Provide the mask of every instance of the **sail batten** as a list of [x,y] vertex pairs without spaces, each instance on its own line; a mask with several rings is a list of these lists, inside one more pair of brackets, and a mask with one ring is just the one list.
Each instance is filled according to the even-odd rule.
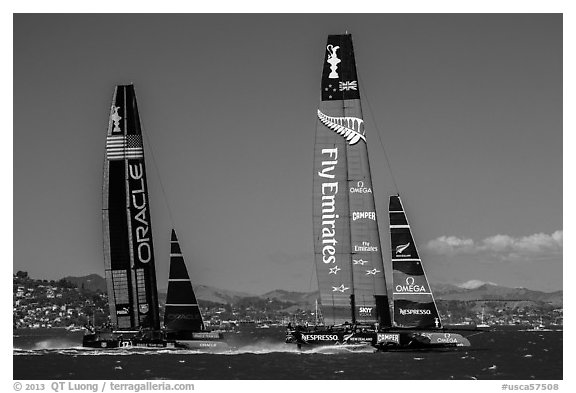
[[352,40],[350,35],[330,35],[327,41],[321,87],[321,99],[317,113],[318,118],[316,127],[313,196],[314,231],[315,237],[315,257],[321,304],[325,323],[337,325],[346,322],[379,323],[387,327],[390,323],[390,316],[374,200],[366,140]]

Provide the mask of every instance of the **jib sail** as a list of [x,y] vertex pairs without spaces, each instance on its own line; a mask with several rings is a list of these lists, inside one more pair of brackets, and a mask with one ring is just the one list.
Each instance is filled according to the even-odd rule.
[[393,273],[393,318],[395,326],[414,328],[442,328],[442,323],[427,279],[417,249],[402,203],[399,196],[390,196],[389,205],[391,244],[391,253]]
[[103,181],[103,225],[105,272],[108,290],[111,322],[118,328],[123,329],[147,328],[160,329],[159,319],[153,245],[149,203],[141,128],[133,85],[118,85],[115,90],[112,103],[107,134]]
[[383,327],[390,324],[389,310],[370,170],[352,41],[350,35],[330,35],[327,41],[321,85],[321,100],[319,105],[315,140],[313,192],[314,237],[315,259],[324,322],[328,324],[340,324],[346,322],[381,323]]
[[165,307],[164,324],[167,331],[188,332],[197,332],[204,330],[204,326],[198,303],[197,302],[176,233],[173,229],[171,235],[170,266],[167,298]]

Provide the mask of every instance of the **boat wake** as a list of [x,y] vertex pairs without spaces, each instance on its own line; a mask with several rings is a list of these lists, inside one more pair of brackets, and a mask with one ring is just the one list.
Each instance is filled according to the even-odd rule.
[[253,354],[260,355],[276,353],[311,354],[323,354],[325,355],[347,353],[372,353],[377,350],[371,346],[347,345],[335,345],[315,347],[308,349],[299,350],[295,345],[268,341],[261,341],[257,343],[230,348],[230,349],[210,351],[186,349],[171,349],[163,348],[159,349],[141,348],[130,348],[96,349],[77,346],[77,343],[68,343],[64,340],[47,340],[37,343],[35,347],[31,349],[14,348],[13,355],[17,356],[22,355],[46,355],[53,354],[73,356],[124,356],[147,355],[171,355],[234,355]]
[[77,340],[74,340],[63,337],[59,338],[50,338],[36,342],[31,349],[34,350],[51,350],[68,349],[76,347],[78,344]]
[[234,355],[241,354],[259,354],[282,353],[298,353],[299,351],[295,346],[283,343],[261,342],[259,343],[242,346],[227,352],[226,354]]
[[373,353],[378,350],[370,345],[331,345],[329,346],[322,346],[311,349],[313,350],[306,351],[306,353],[334,354],[347,353]]

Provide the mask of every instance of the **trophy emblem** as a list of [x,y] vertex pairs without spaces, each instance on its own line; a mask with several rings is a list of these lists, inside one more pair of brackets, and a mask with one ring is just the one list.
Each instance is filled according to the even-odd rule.
[[328,57],[327,61],[330,65],[331,73],[329,74],[329,78],[334,79],[339,77],[338,73],[336,71],[338,67],[336,66],[342,61],[337,57],[337,53],[336,53],[339,48],[339,46],[334,46],[330,44],[331,45],[327,45]]

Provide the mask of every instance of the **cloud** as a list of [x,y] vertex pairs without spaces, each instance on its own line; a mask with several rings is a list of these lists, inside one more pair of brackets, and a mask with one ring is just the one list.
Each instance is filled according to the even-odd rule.
[[468,289],[474,289],[478,288],[483,285],[487,284],[494,285],[498,285],[492,282],[486,282],[479,280],[470,280],[468,281],[458,285],[457,286],[461,288]]
[[451,256],[460,255],[478,255],[486,257],[489,260],[514,261],[529,260],[562,255],[563,241],[563,231],[559,230],[549,234],[539,233],[528,236],[517,238],[507,235],[503,235],[499,234],[486,238],[479,242],[469,239],[462,239],[452,236],[443,236],[430,241],[425,245],[424,249],[434,254]]
[[440,254],[446,254],[453,255],[463,253],[474,253],[475,245],[473,239],[460,239],[454,236],[442,236],[430,241],[426,244],[425,248],[435,253]]

